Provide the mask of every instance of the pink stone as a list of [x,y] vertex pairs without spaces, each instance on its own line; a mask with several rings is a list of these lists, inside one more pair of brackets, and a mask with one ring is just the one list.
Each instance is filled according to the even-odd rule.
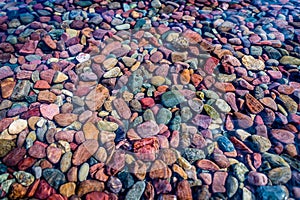
[[37,141],[29,148],[28,153],[29,155],[35,158],[42,158],[46,157],[46,149],[47,145],[41,142]]
[[55,134],[55,140],[57,141],[61,140],[69,142],[72,142],[74,138],[75,131],[73,130],[66,130],[64,131],[60,131]]
[[159,132],[159,127],[155,121],[150,120],[150,121],[145,122],[137,126],[137,131],[139,135],[143,138],[145,138],[153,136],[158,134]]
[[37,47],[37,45],[39,41],[36,41],[30,40],[26,42],[23,46],[19,52],[25,54],[34,54]]
[[125,119],[129,119],[131,116],[131,111],[127,104],[122,98],[118,98],[113,101],[113,104],[115,108],[120,116],[121,117]]
[[282,129],[272,129],[271,131],[271,135],[276,139],[281,142],[286,144],[290,144],[294,143],[294,141],[295,135],[289,131]]
[[228,175],[228,173],[227,172],[223,172],[219,171],[221,172],[215,172],[213,179],[212,190],[214,193],[218,193],[218,192],[222,193],[226,192],[226,188],[224,187],[225,185],[226,179]]
[[56,72],[56,71],[52,69],[47,69],[49,70],[44,70],[40,72],[40,77],[41,79],[47,81],[50,85],[52,82],[52,78],[53,80],[54,75]]
[[49,120],[52,120],[55,115],[59,114],[59,108],[56,104],[52,104],[46,105],[48,104],[42,104],[40,107],[40,111],[43,117]]
[[211,57],[207,59],[205,64],[204,67],[204,71],[211,75],[212,74],[213,74],[215,68],[218,64],[219,63],[219,59],[212,57]]
[[9,127],[9,125],[15,120],[12,118],[4,118],[0,120],[0,132],[2,132]]
[[207,129],[211,123],[212,121],[212,120],[209,116],[200,114],[198,114],[193,118],[192,122],[193,124],[201,127],[204,129]]
[[265,174],[253,171],[251,171],[250,173],[249,171],[248,178],[248,182],[253,185],[259,186],[266,185],[268,183],[268,179],[266,175]]
[[200,177],[206,185],[210,185],[212,182],[212,177],[210,173],[200,173],[199,175]]
[[58,163],[60,159],[62,154],[62,150],[60,148],[52,146],[48,146],[47,151],[47,156],[48,160],[54,164]]
[[159,62],[163,59],[163,54],[159,51],[157,51],[150,56],[150,60],[154,63],[158,63]]
[[14,73],[9,66],[4,66],[0,68],[0,80],[2,80],[3,79],[14,75]]

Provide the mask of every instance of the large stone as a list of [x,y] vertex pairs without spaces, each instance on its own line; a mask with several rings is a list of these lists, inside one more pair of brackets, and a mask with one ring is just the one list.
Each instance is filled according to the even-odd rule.
[[169,91],[164,93],[161,98],[162,102],[162,104],[166,107],[173,107],[185,101],[185,100],[184,96],[178,91],[174,90],[173,91]]
[[295,57],[289,56],[283,56],[280,60],[279,62],[284,65],[300,65],[300,59]]
[[245,55],[244,57],[243,55],[242,61],[243,65],[249,70],[257,71],[264,70],[265,66],[264,62],[262,60],[256,59],[252,56]]
[[143,138],[146,138],[157,135],[159,132],[159,127],[155,121],[150,120],[150,121],[145,122],[137,126],[137,131],[139,135]]
[[57,124],[64,127],[69,125],[76,121],[78,117],[76,114],[70,113],[65,113],[63,114],[58,114],[54,116],[54,119]]
[[87,140],[81,144],[76,150],[72,158],[72,163],[77,166],[87,161],[97,150],[99,146],[98,141],[96,140]]
[[94,89],[87,95],[85,100],[86,104],[90,110],[95,111],[100,109],[104,103],[105,101],[109,96],[109,90],[107,88],[100,84],[98,84],[95,89]]
[[22,131],[27,128],[27,121],[22,119],[18,119],[16,120],[10,124],[9,128],[8,129],[9,133],[12,134],[18,134]]

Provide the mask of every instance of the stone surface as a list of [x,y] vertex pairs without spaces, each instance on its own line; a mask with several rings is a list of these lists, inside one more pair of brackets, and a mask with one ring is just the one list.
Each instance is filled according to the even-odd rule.
[[98,141],[96,140],[87,140],[84,142],[79,146],[78,147],[74,153],[73,157],[72,158],[72,163],[77,166],[83,163],[89,159],[97,150],[99,146]]

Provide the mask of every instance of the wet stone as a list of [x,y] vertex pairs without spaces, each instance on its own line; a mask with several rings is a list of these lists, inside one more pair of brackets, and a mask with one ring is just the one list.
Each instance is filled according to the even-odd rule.
[[139,181],[135,183],[132,187],[127,193],[125,199],[128,200],[140,199],[145,189],[146,185],[144,181]]
[[66,181],[65,175],[60,171],[56,169],[45,169],[43,172],[43,176],[48,183],[56,189],[58,189],[60,185],[64,184]]
[[[275,200],[282,200],[286,198],[287,198],[286,192],[285,191],[282,186],[260,186],[257,191],[259,199],[266,200],[272,198]],[[275,194],[277,195],[274,195]]]
[[162,104],[166,107],[173,107],[185,101],[185,99],[183,95],[179,92],[174,90],[175,91],[169,91],[163,94],[161,98],[162,98],[161,101],[162,99]]

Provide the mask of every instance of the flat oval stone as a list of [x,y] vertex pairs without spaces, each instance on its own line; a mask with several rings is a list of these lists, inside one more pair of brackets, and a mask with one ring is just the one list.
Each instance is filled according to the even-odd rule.
[[245,55],[244,57],[243,55],[242,61],[243,65],[249,70],[257,71],[264,70],[265,66],[264,62],[262,60],[256,59],[252,56]]
[[219,147],[222,151],[229,152],[231,152],[235,150],[234,146],[230,140],[225,136],[220,136],[217,140]]
[[268,182],[268,178],[265,174],[253,171],[252,171],[248,173],[248,177],[247,178],[249,183],[253,185],[259,186],[266,185]]
[[116,98],[118,99],[113,100],[113,104],[119,115],[121,117],[125,119],[129,119],[131,116],[131,111],[127,103],[121,98]]
[[78,116],[78,115],[71,113],[64,113],[62,114],[58,114],[54,116],[54,119],[57,124],[64,127],[67,126],[68,126],[77,120]]
[[286,144],[292,144],[294,143],[295,135],[289,131],[282,129],[272,129],[271,131],[271,135],[276,139],[281,142],[282,142]]
[[[260,186],[257,191],[259,199],[264,200],[274,199],[275,200],[283,200],[287,198],[287,195],[284,188],[281,186],[276,185],[274,186]],[[274,195],[275,194],[277,195]]]
[[92,192],[97,192],[95,191],[101,192],[103,191],[105,187],[104,183],[96,180],[86,180],[82,182],[81,182],[79,186],[78,185],[77,194],[80,198],[81,197],[86,194]]
[[271,180],[273,184],[286,184],[292,177],[292,173],[290,168],[288,167],[277,167],[279,168],[275,168],[269,171],[268,174],[269,179]]
[[144,181],[139,181],[135,183],[132,187],[127,193],[125,199],[126,200],[140,199],[145,189],[146,185]]
[[99,146],[98,141],[96,140],[87,140],[81,144],[76,150],[73,155],[72,159],[72,163],[77,166],[87,161],[97,150]]
[[85,163],[80,167],[78,175],[78,180],[82,182],[82,181],[86,180],[89,173],[89,164],[87,163]]
[[159,127],[155,121],[150,120],[150,121],[145,122],[137,126],[137,131],[139,135],[143,138],[145,138],[153,136],[158,134],[159,132]]
[[9,128],[8,129],[9,133],[12,134],[18,134],[26,128],[27,128],[27,121],[22,119],[18,119],[16,120],[10,124]]
[[61,161],[60,162],[60,170],[63,172],[69,171],[68,170],[71,166],[72,162],[71,164],[72,156],[72,152],[66,152],[62,157]]

